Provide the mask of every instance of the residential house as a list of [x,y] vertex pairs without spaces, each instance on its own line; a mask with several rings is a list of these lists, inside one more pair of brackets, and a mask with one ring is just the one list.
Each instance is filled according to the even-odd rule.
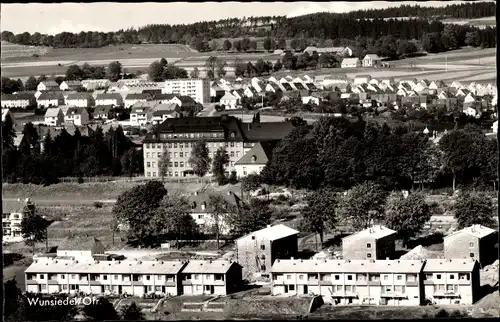
[[224,97],[225,91],[221,87],[215,84],[214,83],[211,87],[210,91],[210,95],[213,100],[217,102],[217,100],[218,102],[223,95]]
[[52,108],[48,108],[46,111],[44,119],[44,124],[48,126],[61,126],[64,122],[64,115],[62,111],[59,107],[54,107]]
[[72,94],[67,97],[65,101],[66,105],[70,105],[83,108],[94,106],[94,102],[93,98],[90,94],[86,93],[75,93],[77,94]]
[[445,304],[459,304],[472,305],[479,299],[480,287],[480,271],[479,264],[475,259],[471,258],[464,259],[458,258],[449,259],[427,259],[423,271],[424,278],[423,282],[424,286],[426,300],[432,304],[442,305]]
[[[240,101],[245,97],[244,90],[242,89],[236,89],[238,90],[234,90],[230,92],[233,96],[234,96]],[[222,99],[221,100],[222,102]]]
[[428,80],[424,79],[423,79],[419,81],[418,82],[413,88],[413,90],[419,93],[429,89],[430,82]]
[[425,299],[422,286],[422,269],[425,263],[420,260],[339,260],[323,259],[298,260],[293,259],[279,259],[274,262],[271,272],[272,276],[271,291],[274,296],[306,296],[317,295],[321,296],[325,302],[335,305],[380,305],[403,306],[417,306],[423,304]]
[[40,91],[51,91],[58,90],[59,88],[59,84],[56,82],[52,80],[41,81],[37,86],[37,90]]
[[293,87],[297,90],[302,91],[304,90],[308,90],[303,83],[298,82],[296,83],[291,83],[292,87]]
[[342,251],[344,259],[385,259],[394,256],[395,248],[395,243],[397,232],[382,225],[376,225],[363,230],[343,238],[342,241]]
[[113,105],[99,105],[94,108],[93,117],[95,119],[108,120],[110,117],[113,109]]
[[457,81],[453,81],[451,85],[449,86],[456,89],[458,89],[456,90],[461,89],[465,87],[460,83],[462,82]]
[[312,104],[318,106],[319,106],[320,100],[320,98],[319,97],[311,96],[302,96],[301,99],[303,104]]
[[263,92],[265,87],[265,85],[259,78],[255,77],[254,76],[251,80],[251,87],[253,87],[257,93]]
[[477,101],[477,97],[471,92],[469,92],[464,98],[464,103],[470,103],[475,102]]
[[159,104],[170,104],[171,102],[176,96],[175,94],[155,94],[153,95],[152,96],[152,101],[153,101]]
[[152,123],[159,124],[170,118],[177,118],[181,117],[181,113],[175,109],[171,109],[173,110],[157,110],[153,111],[151,119]]
[[382,59],[376,54],[368,54],[363,58],[362,62],[362,66],[365,67],[371,67],[378,66],[380,63]]
[[37,100],[38,109],[39,108],[56,107],[64,104],[64,98],[62,94],[60,93],[55,93],[45,92],[47,93],[42,93]]
[[342,60],[341,67],[342,68],[358,68],[362,66],[362,64],[359,58],[345,58]]
[[229,92],[225,92],[227,93],[221,98],[220,103],[221,105],[225,106],[226,109],[236,109],[239,99],[234,95]]
[[247,87],[244,91],[244,93],[245,97],[252,98],[254,98],[258,96],[258,94],[257,90],[253,87]]
[[255,273],[268,274],[271,270],[273,263],[278,259],[288,259],[296,255],[298,251],[298,231],[281,224],[273,226],[268,226],[265,228],[251,233],[236,240],[237,248],[237,261],[243,266],[244,274],[250,274]]
[[224,296],[238,291],[241,289],[243,281],[242,276],[242,267],[237,263],[230,260],[191,260],[183,269],[181,274],[182,286],[182,295],[215,295]]
[[319,54],[328,53],[341,56],[352,56],[352,51],[353,50],[348,47],[333,47],[319,48],[312,46],[310,46],[303,50],[310,55],[312,55],[315,51]]
[[276,147],[277,141],[264,141],[257,143],[237,161],[235,163],[235,169],[238,177],[241,178],[246,176],[250,174],[260,174],[260,173],[267,163],[267,162],[271,160],[272,156],[273,149]]
[[127,108],[132,108],[133,105],[139,102],[145,102],[151,99],[151,95],[147,94],[138,93],[138,94],[127,94],[124,100],[124,107]]
[[[153,114],[154,111],[153,104],[143,104],[143,102],[138,102],[132,106],[130,114],[130,124],[133,126],[143,126],[152,122]],[[144,103],[148,103],[150,102],[146,102]]]
[[438,97],[437,95],[438,99],[440,99],[444,100],[449,98],[449,96],[445,91],[441,91],[438,95]]
[[35,205],[31,202],[29,198],[23,200],[19,199],[15,200],[2,200],[2,232],[3,230],[2,239],[3,243],[19,242],[23,241],[21,230],[21,223],[24,216],[30,213],[35,210]]
[[182,293],[180,273],[187,263],[179,261],[161,261],[157,260],[151,261],[132,260],[123,261],[119,260],[107,261],[56,259],[37,259],[25,270],[26,292],[53,294],[58,293],[78,294],[82,292],[86,294],[114,296],[125,295],[142,297],[149,294],[176,296]]
[[271,82],[267,84],[265,90],[267,92],[271,92],[275,93],[282,90],[281,89],[276,83]]
[[436,80],[438,81],[431,81],[428,87],[430,89],[432,89],[438,91],[444,88],[446,88],[446,84],[441,80]]
[[79,81],[71,81],[67,80],[69,81],[64,81],[59,85],[59,89],[63,91],[72,90],[76,90],[82,87],[82,83]]
[[94,255],[104,255],[105,251],[105,247],[104,246],[99,239],[91,236],[83,236],[81,237],[68,237],[61,241],[57,248],[57,257],[70,257],[76,260],[94,260]]
[[87,125],[89,122],[89,114],[86,108],[82,107],[70,107],[67,111],[64,117],[64,121],[67,123],[71,123],[75,125],[76,126],[80,126]]
[[108,106],[106,105],[115,106],[122,106],[123,104],[123,99],[121,95],[117,93],[105,93],[103,94],[98,95],[95,99],[95,105],[98,106]]
[[[211,231],[216,223],[213,214],[213,207],[210,205],[209,200],[210,193],[206,191],[202,192],[200,191],[196,191],[186,197],[190,207],[189,213],[198,226],[201,231],[207,233]],[[241,206],[242,200],[234,193],[230,191],[221,195],[229,205],[230,204],[238,208]],[[218,223],[219,225],[221,234],[226,235],[230,233],[232,228],[227,220],[225,220],[225,216],[221,216]],[[172,167],[176,166],[172,163]]]
[[30,94],[7,94],[1,96],[1,107],[4,108],[25,108],[33,106],[36,106],[36,100],[34,95]]
[[314,83],[305,83],[304,85],[307,90],[313,91],[317,91],[318,89]]
[[82,85],[83,88],[89,91],[89,90],[93,90],[106,89],[110,87],[111,82],[107,79],[86,79],[88,80],[83,80],[81,81]]
[[497,234],[496,230],[480,225],[474,225],[455,232],[449,235],[444,237],[444,252],[445,258],[470,259],[468,258],[476,259],[482,267],[490,264],[497,259],[497,251],[494,246],[497,242]]

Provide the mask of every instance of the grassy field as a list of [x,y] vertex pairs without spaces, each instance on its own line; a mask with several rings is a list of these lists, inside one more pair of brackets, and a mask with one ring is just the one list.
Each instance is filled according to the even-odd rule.
[[488,26],[492,27],[496,26],[496,18],[497,17],[494,16],[490,17],[486,17],[475,19],[446,19],[442,20],[443,23],[448,24],[468,25],[475,26],[480,28],[484,28]]

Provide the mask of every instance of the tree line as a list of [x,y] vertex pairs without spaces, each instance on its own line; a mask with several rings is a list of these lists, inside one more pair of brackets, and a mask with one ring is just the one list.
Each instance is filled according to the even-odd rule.
[[[342,14],[328,13],[319,13],[291,18],[281,17],[254,17],[239,19],[228,19],[217,21],[207,21],[184,25],[151,24],[137,29],[131,28],[114,32],[83,32],[77,33],[64,32],[54,35],[22,33],[16,35],[8,30],[1,33],[2,40],[17,44],[54,47],[101,47],[111,45],[149,43],[182,43],[204,51],[210,50],[210,41],[219,38],[257,37],[290,38],[301,38],[334,39],[338,38],[353,39],[357,36],[373,37],[390,34],[402,39],[421,39],[424,33],[441,32],[444,27],[441,22],[426,18],[434,16],[447,16],[459,18],[473,18],[489,16],[495,16],[496,4],[491,2],[483,3],[482,2],[448,6],[444,8],[427,8],[406,6],[372,11],[360,11]],[[385,19],[391,17],[427,17],[407,20]],[[237,46],[252,48],[254,44],[251,40]],[[468,31],[479,30],[469,26],[461,26]]]
[[303,124],[296,127],[275,149],[271,160],[261,172],[262,179],[265,183],[282,184],[298,188],[318,189],[323,186],[348,188],[367,181],[374,181],[388,190],[399,189],[409,189],[416,186],[429,185],[436,188],[451,187],[455,189],[457,185],[492,187],[493,181],[497,180],[498,152],[496,140],[486,138],[479,128],[468,124],[464,128],[450,131],[443,136],[436,146],[427,135],[411,131],[408,126],[399,126],[391,128],[386,124],[381,125],[365,121],[359,117],[354,121],[345,118],[323,117],[310,128]]
[[158,181],[151,181],[145,184],[139,185],[126,191],[119,196],[113,209],[114,221],[113,231],[117,231],[120,224],[127,226],[127,237],[129,242],[142,246],[158,246],[163,240],[175,240],[178,247],[180,240],[192,240],[205,238],[205,233],[216,238],[218,248],[220,240],[225,233],[226,227],[230,227],[229,234],[234,237],[241,236],[255,230],[263,228],[270,223],[272,212],[267,201],[256,199],[251,199],[246,203],[231,202],[219,194],[212,193],[208,195],[207,207],[211,209],[211,219],[207,219],[207,231],[200,231],[198,226],[190,214],[190,209],[195,206],[183,195],[168,192],[164,184]]
[[42,139],[36,127],[30,122],[25,125],[22,133],[23,137],[17,149],[14,145],[15,133],[11,119],[8,115],[2,125],[2,141],[3,175],[4,181],[12,183],[16,182],[42,184],[46,185],[58,182],[58,178],[69,176],[76,177],[87,177],[107,175],[113,176],[124,175],[132,176],[143,173],[143,156],[141,151],[137,151],[131,141],[125,136],[121,127],[115,129],[110,128],[105,134],[100,126],[88,136],[84,136],[77,128],[72,136],[66,129],[62,129],[56,137],[52,138],[50,132]]

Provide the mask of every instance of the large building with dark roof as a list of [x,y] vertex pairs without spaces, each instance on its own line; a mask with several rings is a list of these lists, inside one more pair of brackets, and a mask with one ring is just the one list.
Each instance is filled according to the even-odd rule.
[[188,161],[193,147],[196,142],[204,140],[209,150],[209,154],[212,159],[219,148],[224,147],[228,153],[230,161],[226,169],[228,173],[235,170],[235,163],[249,151],[250,151],[257,142],[264,141],[280,140],[293,130],[293,125],[288,122],[273,122],[252,124],[245,123],[233,116],[222,115],[213,117],[192,117],[167,119],[158,126],[155,133],[149,133],[143,142],[145,177],[160,178],[158,163],[163,153],[170,153],[170,158],[167,177],[180,177],[194,175],[193,170]]

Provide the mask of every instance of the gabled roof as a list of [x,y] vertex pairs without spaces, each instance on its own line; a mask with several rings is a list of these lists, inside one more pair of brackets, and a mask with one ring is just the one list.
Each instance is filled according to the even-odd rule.
[[45,100],[61,100],[63,99],[63,95],[60,93],[43,92],[38,98],[38,101]]
[[443,238],[445,239],[457,234],[462,233],[464,233],[475,237],[480,239],[485,237],[496,232],[494,229],[480,225],[472,225],[461,230],[454,232],[451,234]]
[[61,111],[59,107],[54,107],[56,108],[49,108],[46,110],[45,117],[57,117]]
[[279,224],[274,226],[269,226],[260,230],[255,231],[251,233],[237,239],[237,241],[241,239],[245,238],[249,236],[253,236],[259,240],[263,239],[268,240],[276,240],[280,239],[294,235],[296,235],[300,232],[287,226],[282,224]]
[[359,58],[355,57],[357,58],[345,58],[342,60],[342,64],[355,64],[359,62],[360,62]]
[[173,99],[176,95],[174,94],[154,94],[153,96],[153,100],[169,100]]
[[380,58],[377,54],[368,54],[362,59],[368,59],[366,58],[373,60],[381,60],[381,56]]
[[390,235],[396,234],[397,232],[384,226],[380,225],[376,225],[376,226],[371,227],[350,235],[343,238],[344,239],[349,239],[354,237],[358,238],[365,237],[371,237],[375,239],[378,239],[383,238]]
[[177,98],[181,101],[182,105],[187,104],[196,104],[196,103],[193,98],[192,98],[189,96],[180,95],[176,95]]
[[217,193],[213,191],[197,191],[191,194],[186,197],[189,203],[190,207],[189,213],[212,213],[213,210],[209,202],[209,196],[212,194],[216,194],[224,199],[228,203],[239,207],[241,204],[241,200],[234,192],[230,191],[223,193]]
[[235,165],[255,164],[259,164],[264,165],[271,159],[273,149],[276,147],[277,141],[264,141],[256,143],[245,155],[235,162]]
[[97,105],[99,106],[95,106],[94,111],[94,115],[96,115],[102,113],[106,113],[106,114],[110,112],[113,106],[111,105]]
[[185,267],[182,272],[184,274],[224,274],[234,265],[239,265],[238,263],[226,260],[193,260],[188,262],[188,263]]
[[65,114],[65,116],[74,115],[81,115],[86,111],[85,108],[81,107],[70,107]]
[[47,87],[59,87],[59,85],[53,80],[47,80],[40,82],[42,83]]
[[238,98],[234,95],[229,92],[225,92],[225,94],[220,100],[220,101],[227,100],[237,100]]
[[147,100],[151,98],[151,95],[146,93],[131,93],[126,95],[125,100]]
[[424,266],[423,271],[425,273],[430,272],[428,273],[435,272],[472,272],[477,264],[476,260],[472,259],[427,259]]
[[120,100],[122,99],[122,96],[118,93],[102,93],[97,95],[96,100],[109,100],[113,99]]
[[81,81],[73,80],[69,80],[67,81],[63,81],[63,83],[65,83],[69,86],[81,86],[82,84],[82,82]]
[[6,101],[11,100],[9,101],[26,100],[33,100],[35,99],[34,94],[20,93],[16,94],[5,94],[1,96],[1,101]]
[[276,273],[410,273],[417,274],[421,272],[425,262],[418,260],[349,260],[317,259],[302,260],[282,259],[276,259],[272,267],[271,272]]
[[66,100],[89,100],[91,97],[91,95],[87,93],[74,93],[76,94],[71,94],[67,96]]

